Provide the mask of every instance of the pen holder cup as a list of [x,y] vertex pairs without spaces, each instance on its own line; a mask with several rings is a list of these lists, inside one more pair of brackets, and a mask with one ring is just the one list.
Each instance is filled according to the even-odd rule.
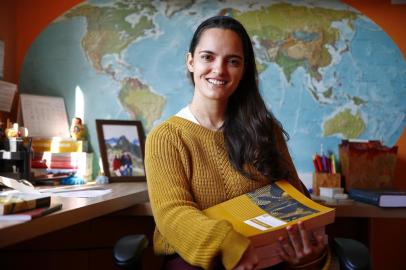
[[338,188],[341,187],[341,174],[337,173],[314,173],[313,176],[313,194],[319,196],[320,194],[320,187],[334,187]]

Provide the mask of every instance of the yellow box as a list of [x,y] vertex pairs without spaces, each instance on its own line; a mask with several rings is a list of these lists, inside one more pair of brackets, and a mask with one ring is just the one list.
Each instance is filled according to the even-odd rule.
[[312,188],[313,190],[313,194],[319,196],[320,192],[320,187],[341,187],[341,175],[338,173],[313,173],[313,184]]

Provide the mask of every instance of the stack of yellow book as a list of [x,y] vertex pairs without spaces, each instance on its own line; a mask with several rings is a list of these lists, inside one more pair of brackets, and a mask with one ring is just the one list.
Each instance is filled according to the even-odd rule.
[[252,244],[258,254],[259,260],[258,268],[260,269],[274,265],[282,261],[275,252],[278,247],[278,238],[282,236],[287,238],[287,232],[286,227],[302,221],[306,229],[314,230],[316,234],[324,233],[324,227],[328,224],[334,222],[335,214],[335,210],[316,203],[296,189],[285,180],[280,180],[273,183],[248,193],[224,202],[204,210],[205,214],[210,217],[216,219],[229,221],[237,232],[251,239]]

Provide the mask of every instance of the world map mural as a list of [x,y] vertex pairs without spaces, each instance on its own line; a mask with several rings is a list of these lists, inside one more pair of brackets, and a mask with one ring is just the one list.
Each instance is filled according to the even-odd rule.
[[84,2],[72,8],[54,21],[38,36],[26,56],[21,77],[20,87],[23,92],[42,95],[56,95],[64,97],[70,118],[74,116],[75,93],[78,88],[83,94],[85,105],[84,120],[87,125],[94,153],[98,151],[94,119],[140,119],[147,134],[155,126],[177,112],[191,101],[193,87],[186,75],[185,59],[191,37],[196,27],[206,18],[216,15],[229,15],[242,22],[250,34],[255,50],[261,92],[268,107],[281,122],[291,137],[288,143],[295,164],[299,172],[309,172],[313,171],[312,156],[322,148],[338,153],[337,146],[343,138],[381,140],[387,145],[394,145],[406,126],[406,63],[399,49],[385,32],[371,20],[353,8],[338,1],[119,1],[96,0]]

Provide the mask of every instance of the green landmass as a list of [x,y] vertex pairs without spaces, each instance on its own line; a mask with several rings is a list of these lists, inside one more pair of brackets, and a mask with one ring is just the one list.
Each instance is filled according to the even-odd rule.
[[347,139],[356,138],[360,136],[365,129],[366,126],[363,120],[359,111],[354,115],[352,114],[350,109],[345,109],[347,110],[342,111],[335,115],[330,119],[324,122],[324,126],[323,127],[324,131],[323,136],[330,136],[334,134],[341,134]]
[[284,74],[289,82],[292,74],[298,67],[303,66],[303,65],[305,61],[301,60],[297,60],[290,58],[283,54],[279,54],[276,59],[275,61],[279,66],[283,67],[282,69]]
[[359,97],[355,96],[351,97],[350,96],[351,100],[355,103],[354,104],[358,106],[359,105],[361,105],[367,103],[366,101]]
[[[315,7],[298,6],[287,3],[280,3],[254,11],[244,12],[233,10],[232,15],[244,24],[251,36],[257,36],[260,41],[261,45],[268,48],[277,44],[278,48],[278,54],[283,55],[284,61],[280,61],[281,57],[276,57],[276,62],[283,68],[285,76],[289,76],[293,72],[292,68],[304,67],[308,71],[310,75],[318,80],[323,79],[317,69],[327,66],[331,63],[331,56],[326,47],[327,44],[334,45],[339,38],[339,30],[335,28],[331,27],[332,22],[337,21],[348,20],[349,26],[353,29],[353,21],[356,19],[357,13],[351,11],[341,10],[337,10]],[[298,32],[308,33],[312,38],[311,40],[299,39],[294,34]],[[290,61],[284,60],[290,57]]]
[[[119,54],[124,50],[128,48],[128,45],[138,38],[143,36],[149,30],[154,29],[154,25],[151,17],[156,11],[155,7],[148,1],[127,1],[117,2],[112,6],[104,6],[100,7],[89,4],[82,4],[66,13],[64,17],[71,18],[79,16],[86,18],[87,24],[87,30],[81,42],[82,47],[85,51],[93,66],[97,71],[107,73],[107,70],[104,70],[101,62],[104,55],[111,54]],[[134,26],[125,19],[130,16],[140,16]]]
[[323,91],[323,96],[326,98],[331,98],[333,93],[333,91],[332,87],[328,88],[324,93]]
[[166,16],[170,18],[175,14],[192,6],[196,1],[194,0],[162,0],[166,3],[165,14]]
[[315,99],[319,102],[320,102],[320,100],[317,94],[317,92],[314,88],[310,87],[308,88],[311,93]]
[[127,78],[122,83],[122,87],[119,93],[119,99],[124,108],[125,108],[131,113],[133,118],[142,121],[143,125],[146,130],[150,130],[152,127],[155,120],[159,119],[162,113],[163,109],[165,105],[165,99],[161,96],[154,93],[150,90],[149,86],[142,84],[139,80],[132,78]]
[[256,66],[258,74],[262,72],[266,67],[267,66],[263,64],[258,62],[257,60],[256,62]]

